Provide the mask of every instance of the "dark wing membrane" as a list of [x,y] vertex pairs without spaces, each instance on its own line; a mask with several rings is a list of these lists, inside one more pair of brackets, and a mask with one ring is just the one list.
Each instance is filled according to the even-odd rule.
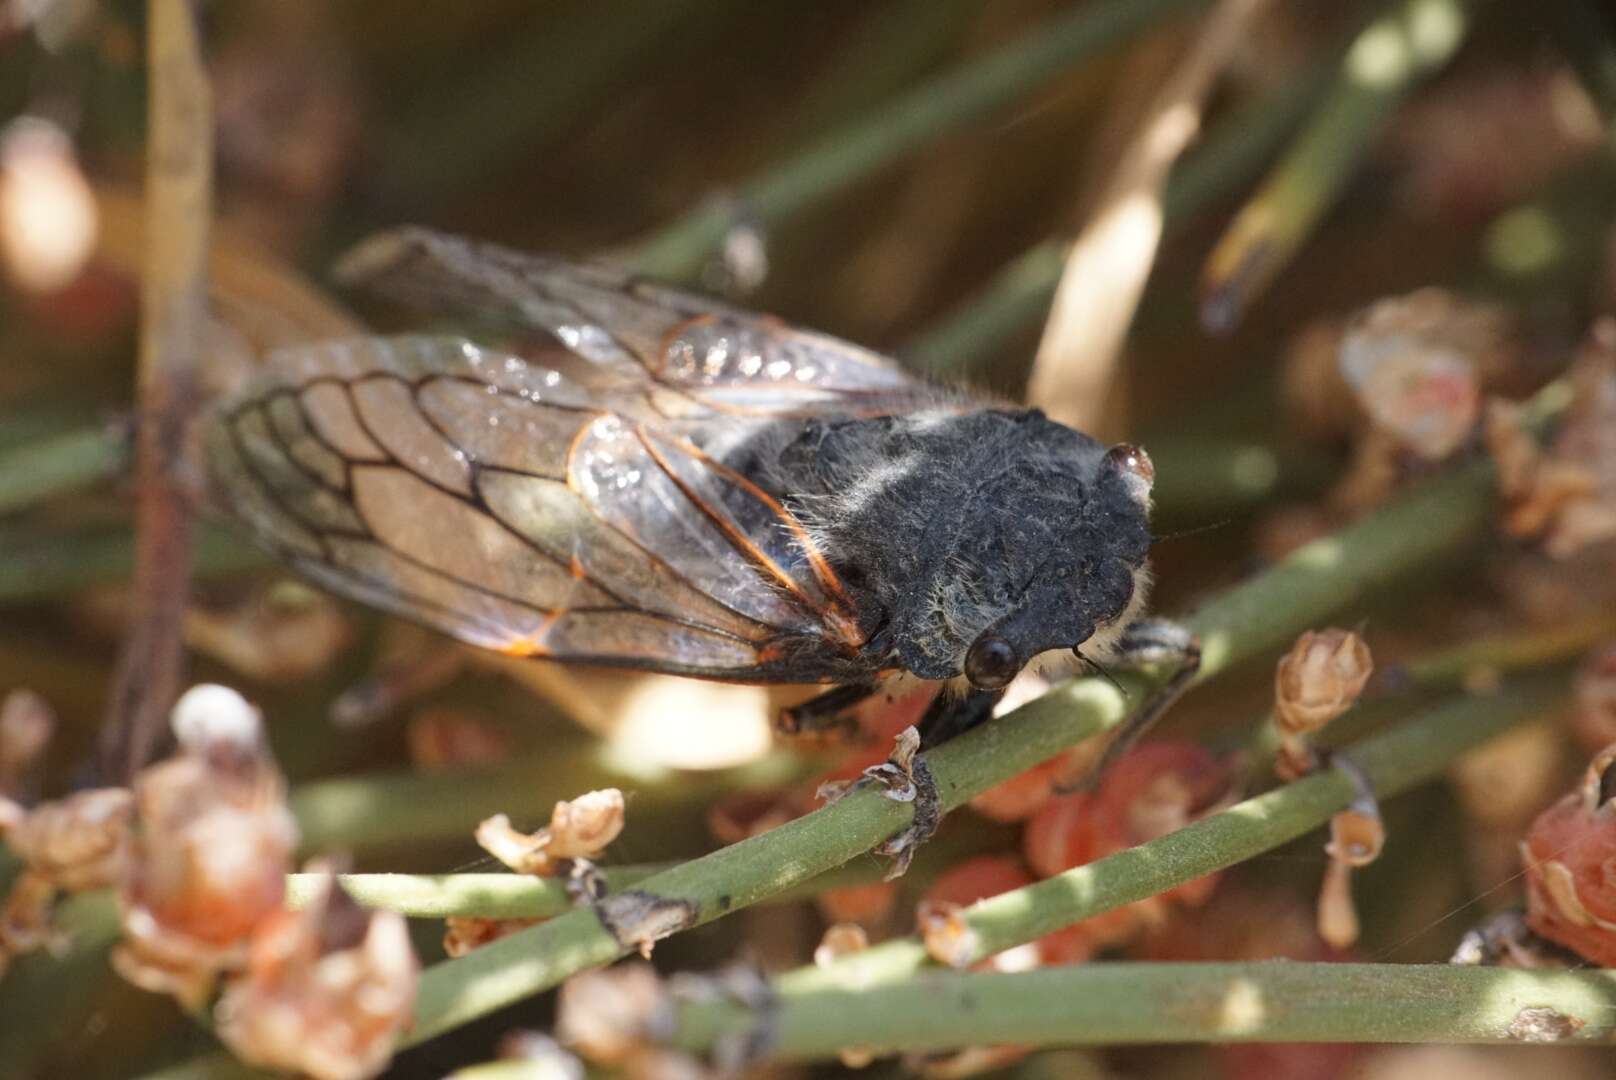
[[[651,405],[645,380],[588,385],[558,367],[439,335],[348,339],[281,350],[251,385],[215,409],[207,436],[215,496],[269,546],[317,581],[362,601],[425,622],[473,644],[498,650],[716,678],[800,681],[837,679],[862,641],[855,610],[804,528],[783,506],[745,477],[703,454],[691,437],[704,421],[666,422]],[[767,425],[778,421],[729,417],[708,423]]]
[[632,384],[647,379],[677,393],[678,400],[657,403],[668,411],[683,406],[751,415],[809,415],[828,410],[841,415],[879,415],[903,410],[937,395],[889,359],[844,341],[794,328],[777,319],[755,315],[697,295],[650,282],[610,267],[565,262],[410,226],[380,234],[359,245],[339,263],[338,274],[349,283],[395,300],[448,313],[488,318],[554,338],[584,360]]

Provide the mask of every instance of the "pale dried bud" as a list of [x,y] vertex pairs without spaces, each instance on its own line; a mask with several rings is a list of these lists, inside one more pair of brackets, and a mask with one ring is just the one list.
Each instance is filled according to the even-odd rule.
[[949,901],[925,900],[918,905],[916,912],[916,926],[928,954],[937,962],[956,969],[966,969],[979,958],[980,941],[964,917],[965,905]]
[[56,719],[53,711],[42,697],[28,689],[12,690],[0,705],[0,794],[16,794],[20,792],[27,776],[43,754],[55,729]]
[[172,993],[193,1006],[204,1001],[218,972],[238,969],[245,961],[248,940],[260,923],[280,910],[298,833],[285,802],[283,780],[264,754],[257,713],[233,692],[220,687],[199,687],[182,697],[173,719],[184,753],[144,770],[134,782],[141,830],[120,902],[126,939],[114,955],[114,964],[127,979],[149,990]]
[[550,825],[529,835],[514,829],[506,815],[495,815],[482,822],[476,830],[476,840],[484,850],[518,873],[547,877],[561,872],[556,864],[562,860],[595,858],[620,834],[624,825],[624,798],[618,789],[602,789],[555,805]]
[[1504,365],[1492,358],[1516,351],[1508,316],[1498,307],[1469,301],[1438,289],[1426,289],[1377,302],[1354,319],[1343,336],[1339,359],[1341,372],[1377,428],[1391,435],[1419,457],[1437,461],[1453,453],[1469,435],[1479,414],[1482,369]]
[[43,293],[61,289],[77,277],[93,253],[98,226],[98,215],[92,190],[81,171],[68,136],[51,121],[25,116],[0,130],[0,260],[14,284],[29,292]]
[[362,910],[341,891],[328,871],[322,888],[298,911],[282,911],[260,925],[254,935],[246,974],[228,984],[216,1010],[217,1034],[236,1055],[252,1064],[299,1072],[319,1080],[360,1080],[380,1074],[390,1061],[396,1041],[411,1023],[419,977],[419,964],[413,952],[404,918],[393,912]]
[[1369,678],[1373,667],[1370,651],[1362,639],[1354,632],[1332,629],[1304,632],[1277,666],[1275,680],[1275,719],[1282,731],[1297,734],[1313,733],[1342,714],[1356,702]]
[[261,713],[235,690],[216,684],[199,684],[186,691],[175,704],[171,716],[171,726],[182,750],[219,766],[240,764],[255,765],[265,752]]
[[1384,825],[1378,813],[1357,809],[1350,809],[1333,815],[1330,824],[1331,837],[1324,849],[1332,860],[1351,868],[1360,868],[1368,865],[1377,859],[1385,843]]
[[1360,797],[1352,807],[1333,816],[1330,825],[1331,836],[1324,849],[1329,857],[1317,909],[1317,927],[1321,938],[1334,949],[1347,949],[1356,942],[1359,932],[1359,922],[1351,892],[1351,870],[1371,864],[1379,855],[1385,843],[1385,829],[1366,779],[1354,766],[1349,766],[1349,773],[1360,788]]
[[558,998],[556,1029],[561,1042],[595,1063],[608,1066],[623,1064],[648,1045],[661,1040],[672,1023],[672,1003],[660,977],[648,963],[631,962],[574,976],[563,984]]
[[445,952],[449,957],[460,957],[491,942],[542,922],[540,918],[490,918],[463,916],[448,916],[445,920],[445,932],[442,944]]
[[129,864],[131,845],[131,822],[134,806],[132,794],[125,788],[104,788],[84,791],[35,807],[7,830],[7,841],[13,852],[28,865],[29,870],[62,891],[82,891],[109,887],[121,881]]
[[868,947],[869,942],[867,933],[860,925],[849,923],[842,923],[828,927],[813,954],[813,961],[816,966],[825,967],[838,959],[862,951]]

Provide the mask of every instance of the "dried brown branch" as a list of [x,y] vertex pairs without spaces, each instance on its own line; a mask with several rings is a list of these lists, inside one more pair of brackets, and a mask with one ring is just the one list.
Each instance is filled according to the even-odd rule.
[[150,758],[176,696],[183,671],[182,620],[188,593],[192,547],[192,491],[180,467],[189,423],[199,403],[198,360],[206,324],[207,241],[212,189],[213,126],[211,94],[201,59],[194,16],[186,0],[153,0],[149,10],[148,49],[150,101],[146,195],[148,213],[143,280],[138,391],[140,417],[136,448],[137,550],[134,583],[137,617],[123,647],[113,681],[101,747],[101,766],[108,779],[127,779]]
[[1091,218],[1069,250],[1030,379],[1028,398],[1058,420],[1088,431],[1099,428],[1120,349],[1156,255],[1164,222],[1163,193],[1170,168],[1200,129],[1203,104],[1208,92],[1268,0],[1222,0],[1210,14],[1144,114],[1138,128],[1102,184]]

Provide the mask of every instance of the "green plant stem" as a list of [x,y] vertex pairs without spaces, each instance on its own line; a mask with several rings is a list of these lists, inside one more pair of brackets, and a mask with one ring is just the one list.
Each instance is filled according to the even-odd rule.
[[[1158,839],[970,906],[963,914],[972,942],[961,958],[971,963],[1125,904],[1148,897],[1278,847],[1319,827],[1351,801],[1355,790],[1345,774],[1331,769],[1260,795]],[[1541,715],[1565,698],[1564,675],[1529,678],[1493,698],[1460,697],[1431,709],[1414,721],[1352,748],[1352,759],[1368,773],[1379,796],[1389,797],[1440,775],[1455,758],[1519,722]],[[911,938],[885,943],[822,968],[802,968],[778,979],[782,992],[841,986],[874,986],[908,978],[931,963],[921,941]]]
[[[7,556],[0,560],[0,605],[36,602],[66,592],[103,584],[128,581],[134,564],[133,536],[127,527],[89,526],[68,531],[33,532],[9,531],[0,536],[0,548]],[[271,565],[268,557],[227,531],[205,525],[198,529],[193,571],[197,578],[222,577]]]
[[[420,918],[471,917],[494,918],[553,918],[576,907],[563,880],[501,872],[422,875],[392,873],[346,874],[338,876],[343,889],[360,904]],[[923,880],[962,859],[1005,849],[1013,842],[1010,829],[980,821],[952,822],[917,854],[910,875]],[[797,886],[765,898],[765,902],[787,902],[811,897],[832,889],[866,885],[880,881],[886,867],[873,857],[845,864]],[[632,888],[672,867],[672,863],[601,867],[611,892]],[[288,900],[298,907],[315,887],[317,875],[293,874],[288,877]]]
[[[1045,316],[1064,265],[1068,239],[1054,238],[1039,243],[1007,264],[987,286],[936,324],[922,331],[898,352],[916,366],[942,376],[967,372],[1010,335]],[[1271,150],[1297,125],[1321,94],[1327,81],[1312,69],[1276,93],[1246,105],[1215,126],[1202,145],[1171,173],[1163,195],[1163,211],[1168,228],[1178,225],[1253,174]]]
[[1329,94],[1264,183],[1235,218],[1208,259],[1203,288],[1202,323],[1219,332],[1232,329],[1259,294],[1289,262],[1347,185],[1376,134],[1419,80],[1448,62],[1464,38],[1479,0],[1406,0],[1363,30],[1347,52]]
[[[1493,504],[1490,466],[1482,461],[1434,479],[1343,531],[1305,546],[1268,571],[1208,602],[1188,623],[1203,640],[1203,678],[1281,645],[1298,633],[1388,583],[1453,552],[1481,533]],[[693,924],[703,923],[792,887],[864,853],[907,824],[911,811],[870,788],[858,788],[837,802],[758,837],[748,839],[642,881],[639,890],[690,905]],[[556,985],[570,974],[614,960],[627,951],[590,910],[578,910],[494,942],[466,956],[434,966],[423,975],[412,1042],[426,1040],[519,999]],[[1121,721],[1129,707],[1118,688],[1099,678],[1072,679],[1010,714],[951,741],[928,756],[945,807],[953,809],[984,790]],[[1127,679],[1128,684],[1143,690],[1143,680]]]
[[131,449],[128,431],[119,424],[84,428],[50,436],[0,454],[0,513],[8,513],[31,506],[47,499],[81,490],[123,473],[128,467]]
[[[783,993],[767,1017],[770,1059],[801,1060],[831,1057],[844,1046],[878,1047],[882,1050],[938,1050],[983,1044],[1066,1045],[1216,1042],[1604,1042],[1616,1031],[1616,972],[1519,970],[1433,965],[1249,962],[1245,963],[1103,963],[1044,969],[1023,974],[951,973],[869,989],[826,989]],[[718,998],[681,1005],[674,1040],[685,1049],[703,1050],[722,1037],[747,1034],[759,1020],[734,1003]]]
[[742,223],[774,224],[851,184],[926,142],[1024,94],[1061,70],[1114,45],[1176,11],[1202,5],[1207,0],[1098,0],[1037,28],[1011,44],[961,68],[921,84],[872,115],[825,134],[793,156],[760,175],[737,185],[728,197],[703,204],[640,242],[628,254],[628,260],[640,271],[670,280],[694,276],[731,229]]

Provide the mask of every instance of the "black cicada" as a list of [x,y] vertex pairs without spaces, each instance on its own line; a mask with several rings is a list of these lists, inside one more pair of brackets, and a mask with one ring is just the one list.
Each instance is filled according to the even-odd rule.
[[500,652],[728,681],[838,684],[843,705],[890,673],[944,681],[962,674],[977,691],[996,692],[1041,652],[1113,649],[1145,601],[1151,464],[1138,449],[1105,446],[1040,414],[933,387],[868,350],[608,269],[536,257],[415,228],[375,237],[344,261],[345,279],[387,297],[488,327],[495,348],[440,334],[361,337],[280,350],[243,390],[217,406],[207,440],[216,498],[287,562],[330,589]]

